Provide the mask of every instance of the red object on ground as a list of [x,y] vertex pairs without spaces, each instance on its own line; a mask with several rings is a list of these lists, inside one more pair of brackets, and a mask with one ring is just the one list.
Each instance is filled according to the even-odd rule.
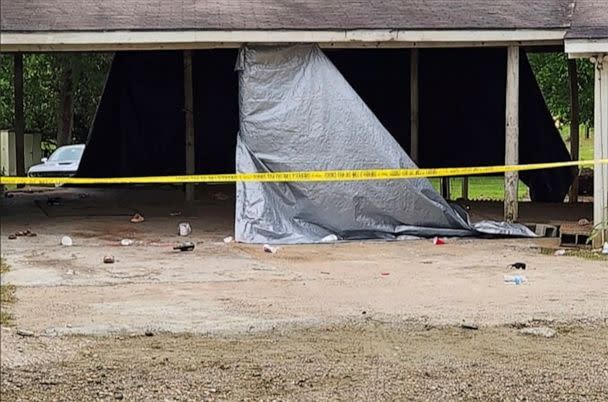
[[445,240],[444,240],[440,238],[436,237],[433,239],[433,243],[436,245],[443,245],[445,244]]
[[391,274],[388,272],[382,272],[381,275],[383,276],[387,276]]

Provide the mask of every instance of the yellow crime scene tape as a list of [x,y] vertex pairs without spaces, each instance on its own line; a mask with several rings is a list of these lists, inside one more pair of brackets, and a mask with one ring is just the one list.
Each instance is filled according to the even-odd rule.
[[603,164],[608,164],[608,158],[599,160],[542,163],[519,165],[507,165],[476,167],[393,169],[341,170],[259,173],[214,174],[130,177],[97,178],[71,177],[28,177],[0,176],[0,184],[11,185],[42,185],[65,184],[149,184],[172,183],[223,183],[246,182],[326,182],[349,181],[384,180],[464,176],[491,174],[579,166]]

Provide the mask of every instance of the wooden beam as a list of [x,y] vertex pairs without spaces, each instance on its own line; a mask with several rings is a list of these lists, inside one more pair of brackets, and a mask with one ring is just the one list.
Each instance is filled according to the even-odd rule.
[[608,37],[603,39],[568,39],[564,41],[564,49],[570,58],[587,58],[587,57],[603,53],[608,53]]
[[410,157],[417,165],[419,161],[419,73],[419,54],[418,49],[412,49],[410,52]]
[[20,52],[13,56],[14,66],[14,98],[15,100],[14,115],[15,147],[16,167],[16,172],[17,176],[25,176],[25,159],[24,143],[25,127],[24,104],[23,73],[23,56]]
[[441,194],[444,199],[449,200],[451,199],[451,194],[450,177],[442,177],[441,179],[440,177]]
[[[519,162],[519,58],[519,46],[509,46],[507,49],[507,68],[506,91],[506,108],[505,115],[506,119],[505,134],[505,165],[517,165]],[[518,218],[518,172],[505,172],[505,179],[504,219],[508,222],[515,222]]]
[[278,30],[223,30],[137,31],[97,31],[79,32],[61,31],[29,33],[25,32],[0,32],[0,52],[28,51],[33,52],[66,51],[173,50],[215,48],[238,48],[245,43],[281,44],[292,43],[317,43],[324,47],[343,48],[364,48],[368,47],[401,48],[432,47],[496,47],[516,43],[521,46],[527,45],[536,46],[563,45],[566,30],[523,29],[516,30],[409,30],[387,29],[321,30]]
[[[608,55],[600,55],[595,58],[595,95],[594,124],[595,131],[594,138],[594,160],[608,159]],[[599,247],[608,241],[608,230],[604,225],[608,224],[608,165],[604,164],[595,164],[594,169],[594,225],[603,227],[594,240],[594,246]]]
[[[186,50],[183,52],[184,72],[184,101],[185,123],[185,134],[186,170],[186,174],[195,174],[195,137],[193,111],[193,84],[192,61],[192,50]],[[186,202],[190,202],[194,201],[194,183],[187,183],[185,186],[185,196]]]
[[464,200],[469,200],[469,178],[468,176],[464,176],[462,179],[462,185],[461,198]]
[[[571,157],[573,161],[579,161],[579,156],[580,143],[579,136],[580,129],[579,114],[578,80],[576,59],[569,59],[568,62],[569,88],[570,112],[570,141]],[[569,193],[569,203],[578,203],[579,185],[579,170],[576,168],[576,174]]]

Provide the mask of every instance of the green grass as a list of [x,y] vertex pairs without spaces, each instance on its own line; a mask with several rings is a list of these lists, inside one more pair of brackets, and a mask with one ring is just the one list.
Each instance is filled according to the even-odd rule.
[[[6,284],[0,284],[0,325],[9,325],[12,318],[9,312],[6,311],[7,304],[15,301],[15,289],[14,285]],[[0,275],[9,271],[9,267],[1,257],[0,260]]]
[[[469,178],[469,200],[483,200],[504,201],[504,178],[501,176],[478,176]],[[593,129],[590,130],[590,138],[586,140],[584,126],[580,127],[580,160],[592,160],[594,156],[594,141],[593,137],[594,133]],[[451,178],[451,199],[454,200],[462,197],[462,178]],[[570,152],[570,133],[569,126],[563,126],[560,130],[561,136]],[[520,181],[518,192],[518,199],[521,201],[528,199],[528,188]],[[440,188],[439,179],[434,178],[430,181],[438,192]]]
[[568,253],[565,255],[570,255],[589,260],[598,261],[607,261],[608,263],[608,256],[600,254],[599,252],[595,252],[590,250],[575,250]]
[[[500,201],[504,200],[504,178],[501,176],[479,176],[475,177],[469,177],[469,200],[485,200]],[[455,200],[462,197],[462,177],[450,178],[450,199]],[[528,196],[528,188],[520,181],[518,191],[518,199],[523,202]],[[434,188],[438,191],[440,191],[439,179],[434,178],[430,180]]]
[[5,273],[9,271],[9,267],[8,266],[0,256],[0,274],[1,274]]
[[[608,261],[608,256],[600,254],[600,253],[592,250],[584,249],[565,249],[565,256],[570,256],[595,261]],[[556,248],[547,248],[543,247],[541,250],[541,254],[548,255],[554,255]],[[561,258],[560,256],[555,258]]]
[[[594,131],[592,127],[590,130],[590,138],[588,139],[585,138],[585,131],[584,126],[581,126],[579,135],[580,141],[579,154],[580,152],[580,160],[593,160],[594,156]],[[560,130],[561,136],[570,152],[570,126],[563,126]]]

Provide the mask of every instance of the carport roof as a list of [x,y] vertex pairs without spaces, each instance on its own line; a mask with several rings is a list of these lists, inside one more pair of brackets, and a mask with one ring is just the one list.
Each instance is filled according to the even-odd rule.
[[557,46],[564,44],[569,53],[605,53],[608,49],[608,0],[179,0],[3,0],[0,11],[0,47],[2,51],[70,51],[148,49],[186,49],[224,47],[239,47],[243,42],[274,43],[315,42],[327,47],[390,47],[505,46],[511,44]]
[[[345,30],[368,29],[436,30],[500,30],[523,29],[565,29],[570,27],[574,0],[184,0],[180,1],[154,0],[8,0],[2,2],[0,29],[4,32],[41,33],[50,32],[219,30]],[[580,20],[581,34],[586,32],[589,16],[597,16],[597,8],[606,8],[606,0],[577,0],[580,4],[576,9],[581,12]],[[589,32],[594,33],[599,29],[594,24]],[[605,20],[597,19],[599,25]]]
[[575,8],[572,19],[571,27],[566,36],[569,39],[595,39],[608,38],[608,0],[576,0]]

